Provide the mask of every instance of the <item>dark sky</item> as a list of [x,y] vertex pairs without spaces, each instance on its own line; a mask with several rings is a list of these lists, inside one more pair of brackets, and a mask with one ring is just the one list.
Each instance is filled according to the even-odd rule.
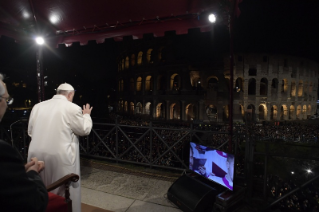
[[319,0],[244,0],[239,6],[241,10],[241,16],[236,20],[235,27],[235,43],[236,49],[249,52],[256,51],[263,51],[271,53],[281,52],[282,53],[301,56],[313,59],[319,62]]
[[[280,53],[300,56],[319,61],[319,0],[243,0],[239,6],[241,10],[241,15],[236,19],[234,27],[234,43],[235,51],[248,52]],[[80,46],[77,42],[68,48],[62,47],[45,50],[44,55],[44,76],[47,76],[48,85],[46,88],[46,98],[51,98],[55,91],[56,85],[65,82],[71,83],[77,91],[77,93],[75,101],[80,104],[87,102],[98,105],[102,105],[106,104],[106,94],[114,95],[114,89],[116,89],[116,84],[115,75],[117,70],[116,57],[118,50],[119,43],[109,39],[103,44],[97,44],[93,41],[86,46]],[[35,49],[34,44],[27,43],[21,44],[16,44],[11,38],[1,37],[0,42],[0,72],[5,73],[9,78],[7,78],[9,90],[12,95],[17,97],[21,96],[33,99],[34,104],[37,98],[36,87],[36,76]],[[223,34],[227,31],[225,25],[217,25],[214,30],[216,31],[214,39],[218,42],[228,36]],[[15,87],[11,86],[12,82],[22,82],[26,82],[28,86],[28,91],[19,87]],[[25,100],[17,98],[17,105]],[[77,97],[82,94],[81,100]]]

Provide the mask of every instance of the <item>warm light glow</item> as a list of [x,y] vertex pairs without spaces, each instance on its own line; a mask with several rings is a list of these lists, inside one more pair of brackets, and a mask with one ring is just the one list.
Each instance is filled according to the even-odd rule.
[[208,17],[208,18],[211,23],[215,23],[216,21],[216,16],[214,14],[210,14]]
[[291,173],[292,174],[294,174],[293,170]]
[[51,23],[53,23],[53,24],[58,22],[59,20],[59,16],[54,14],[55,15],[51,15],[50,18]]
[[44,39],[42,37],[38,37],[35,39],[37,44],[40,45],[44,44]]
[[309,169],[306,171],[309,173],[313,172]]

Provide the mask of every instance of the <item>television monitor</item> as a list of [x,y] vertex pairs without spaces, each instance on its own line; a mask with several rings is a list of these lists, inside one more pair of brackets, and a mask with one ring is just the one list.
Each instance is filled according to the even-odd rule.
[[225,187],[233,192],[234,167],[235,163],[235,159],[233,154],[231,154],[204,146],[190,141],[189,167],[189,169],[206,178]]

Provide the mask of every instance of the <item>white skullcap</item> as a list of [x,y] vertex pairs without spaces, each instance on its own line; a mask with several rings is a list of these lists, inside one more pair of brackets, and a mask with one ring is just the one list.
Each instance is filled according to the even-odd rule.
[[74,89],[71,85],[67,83],[64,83],[60,85],[57,89],[58,90],[73,91],[74,91]]

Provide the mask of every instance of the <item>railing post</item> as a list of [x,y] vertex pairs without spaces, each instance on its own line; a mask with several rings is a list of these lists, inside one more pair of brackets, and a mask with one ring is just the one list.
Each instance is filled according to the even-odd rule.
[[116,131],[115,129],[116,133],[115,132],[116,136],[116,161],[118,164],[118,158],[119,160],[118,155],[118,131],[119,133],[118,126],[119,128],[118,120],[118,116],[116,116],[115,123]]
[[28,161],[27,160],[26,154],[27,156],[26,151],[26,139],[24,125],[23,127],[21,122],[21,124],[23,137],[23,146],[24,144],[23,149],[23,153],[24,161]]
[[152,168],[153,161],[152,154],[152,148],[153,144],[152,146],[153,138],[153,133],[152,122],[151,120],[149,124],[150,132],[150,156],[149,154],[150,162],[150,168]]
[[265,151],[265,155],[264,170],[264,180],[263,191],[265,200],[267,200],[267,171],[268,155],[269,145],[266,141],[265,145],[266,145]]

